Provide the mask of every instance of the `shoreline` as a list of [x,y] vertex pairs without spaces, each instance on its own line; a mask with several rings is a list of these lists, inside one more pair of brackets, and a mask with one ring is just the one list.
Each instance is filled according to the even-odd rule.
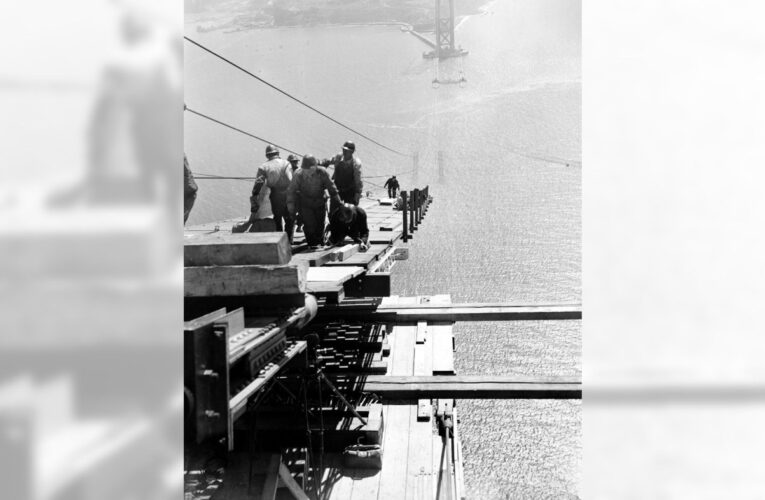
[[[372,19],[348,20],[337,22],[326,22],[317,16],[325,17],[329,14],[326,10],[320,14],[318,10],[309,8],[302,10],[283,10],[271,13],[263,9],[250,11],[239,10],[196,12],[185,14],[184,24],[189,28],[195,24],[194,30],[199,33],[222,31],[226,34],[259,29],[292,28],[363,26],[399,26],[404,31],[414,31],[428,33],[435,31],[434,13],[429,10],[413,10],[409,12],[389,13],[394,15],[399,14],[411,19],[406,20],[396,19]],[[465,11],[455,14],[455,29],[458,29],[468,18],[479,15],[486,15],[496,0],[474,0],[473,4],[465,7]],[[368,17],[368,13],[357,12],[350,17]]]

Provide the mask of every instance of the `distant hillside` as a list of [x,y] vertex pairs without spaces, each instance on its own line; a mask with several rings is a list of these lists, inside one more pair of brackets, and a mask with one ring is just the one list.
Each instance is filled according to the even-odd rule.
[[[200,13],[214,15],[227,13],[231,15],[227,21],[199,25],[198,30],[203,31],[227,28],[237,30],[273,26],[295,26],[397,22],[417,25],[419,29],[433,28],[435,13],[435,0],[186,0],[186,14]],[[457,17],[478,13],[487,0],[457,0],[455,7]]]

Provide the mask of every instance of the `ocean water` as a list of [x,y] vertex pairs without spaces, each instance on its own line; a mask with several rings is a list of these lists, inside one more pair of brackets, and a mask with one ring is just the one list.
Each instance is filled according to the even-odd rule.
[[[456,42],[471,52],[468,56],[439,63],[421,58],[427,46],[395,26],[312,27],[258,30],[234,33],[196,33],[194,23],[188,22],[186,34],[328,114],[398,150],[419,155],[419,161],[385,151],[322,118],[191,45],[186,43],[186,105],[298,152],[324,157],[335,154],[346,139],[354,139],[364,166],[366,189],[376,195],[388,174],[397,173],[403,189],[428,185],[435,201],[410,246],[410,259],[397,264],[393,277],[393,293],[401,295],[450,293],[454,302],[572,303],[581,301],[581,2],[564,0],[508,0],[488,3],[484,13],[461,20]],[[466,487],[470,498],[577,498],[581,453],[581,407],[579,401],[464,401],[458,401],[464,449]],[[581,375],[581,322],[462,323],[455,326],[458,374]],[[185,120],[185,149],[194,172],[251,177],[263,159],[263,144],[187,113]],[[200,191],[189,224],[248,215],[250,182],[233,180],[199,181]],[[467,84],[431,86],[436,75],[443,79],[465,76]],[[441,150],[442,169],[436,164]]]

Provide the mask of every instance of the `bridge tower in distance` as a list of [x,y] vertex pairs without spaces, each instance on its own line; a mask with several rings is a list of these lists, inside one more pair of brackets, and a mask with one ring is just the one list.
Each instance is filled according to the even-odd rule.
[[455,47],[455,35],[454,31],[455,25],[455,15],[454,0],[435,0],[435,24],[436,46],[434,51],[425,54],[426,57],[442,59],[446,58],[464,56],[468,52],[460,47]]

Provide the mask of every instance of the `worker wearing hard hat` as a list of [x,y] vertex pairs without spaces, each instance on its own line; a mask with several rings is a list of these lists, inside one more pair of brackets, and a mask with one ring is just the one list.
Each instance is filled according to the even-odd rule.
[[295,172],[299,167],[299,160],[297,156],[293,154],[291,154],[287,157],[287,161],[290,163],[293,174],[295,173]]
[[334,172],[332,179],[336,185],[342,200],[347,203],[358,205],[363,191],[362,172],[362,165],[360,159],[355,156],[355,144],[351,141],[346,141],[343,146],[342,152],[330,159],[326,159],[318,164],[324,166],[334,165]]
[[295,216],[298,211],[302,214],[306,244],[315,249],[323,244],[326,213],[326,203],[324,195],[325,189],[330,193],[332,206],[342,205],[337,189],[325,168],[318,166],[316,158],[310,155],[305,155],[302,161],[301,168],[296,171],[287,191],[287,204],[290,215]]
[[290,244],[293,240],[294,221],[287,208],[287,200],[286,193],[292,179],[292,169],[288,161],[280,158],[280,153],[277,147],[270,144],[266,148],[265,153],[267,161],[260,166],[258,170],[250,199],[252,217],[257,213],[261,203],[259,195],[264,185],[270,188],[270,200],[276,231],[286,231]]

